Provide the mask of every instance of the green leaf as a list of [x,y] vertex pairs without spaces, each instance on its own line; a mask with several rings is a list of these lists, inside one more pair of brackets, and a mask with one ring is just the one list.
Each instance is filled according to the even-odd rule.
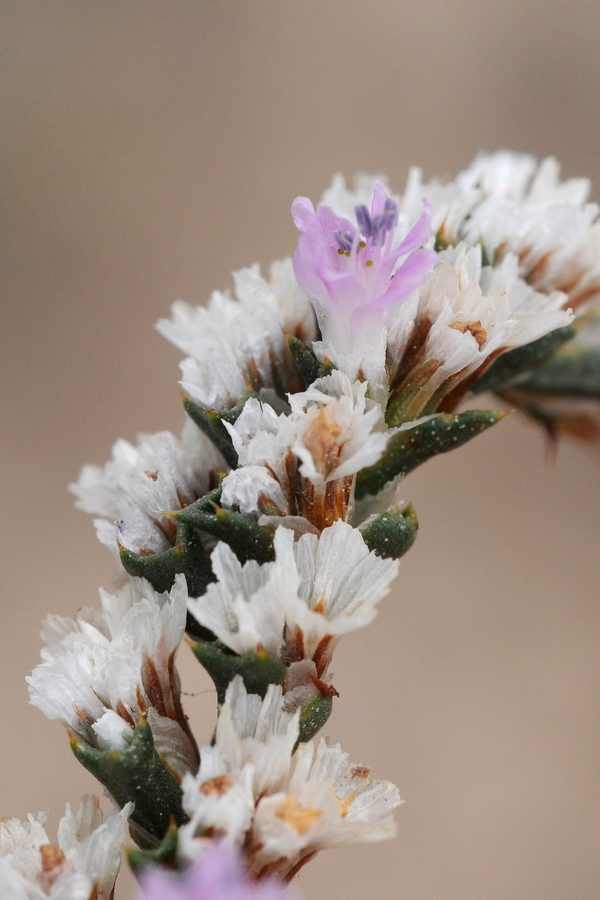
[[227,463],[232,469],[238,465],[238,456],[224,422],[234,424],[242,411],[247,399],[251,396],[255,396],[253,392],[249,392],[231,409],[223,411],[207,409],[195,403],[190,398],[183,396],[183,402],[185,411],[195,423],[204,433],[221,453]]
[[263,650],[258,652],[239,655],[233,653],[221,643],[217,641],[212,643],[196,642],[191,645],[194,653],[214,682],[219,705],[223,703],[228,685],[237,674],[241,676],[248,692],[257,694],[264,698],[269,684],[282,684],[287,672],[285,664],[276,657]]
[[519,381],[518,388],[541,394],[587,398],[600,398],[600,350],[593,348],[589,349],[568,345],[529,375],[526,380]]
[[539,339],[530,343],[501,354],[495,361],[471,387],[472,392],[476,394],[488,391],[501,389],[518,376],[538,366],[550,357],[561,346],[575,336],[576,330],[574,326],[570,325],[553,331]]
[[317,379],[328,375],[333,371],[334,367],[330,360],[326,357],[322,364],[312,349],[312,348],[299,339],[289,333],[284,331],[284,335],[287,341],[292,357],[297,368],[304,380],[307,387]]
[[432,457],[458,448],[500,421],[508,413],[483,410],[469,410],[459,414],[440,414],[410,429],[404,429],[391,438],[383,457],[374,465],[361,471],[357,476],[355,497],[358,500],[369,494],[377,494],[390,481],[399,476],[404,476]]
[[147,871],[151,870],[157,866],[173,869],[177,868],[178,827],[174,820],[171,820],[169,827],[161,843],[156,849],[146,850],[131,848],[125,850],[129,864],[133,872],[138,878]]
[[307,386],[311,384],[317,379],[321,365],[317,357],[311,348],[299,339],[284,331],[285,336],[295,364],[298,370],[303,377]]
[[119,544],[120,559],[123,566],[130,575],[144,578],[150,582],[155,590],[161,593],[170,590],[174,582],[176,574],[183,572],[185,565],[182,547],[174,547],[161,553],[148,555],[141,555],[127,549]]
[[185,574],[189,595],[196,597],[206,592],[209,583],[215,580],[209,557],[196,530],[182,522],[178,527],[175,546],[161,553],[145,555],[136,553],[119,545],[119,552],[122,565],[131,576],[146,578],[159,593],[171,590],[177,573]]
[[324,726],[332,712],[333,700],[333,696],[325,696],[318,694],[304,705],[301,710],[299,723],[300,729],[298,743],[302,743],[307,742]]
[[125,749],[112,751],[100,750],[73,736],[71,740],[71,748],[81,764],[99,780],[121,808],[131,800],[135,804],[131,819],[137,829],[133,829],[133,837],[143,846],[157,846],[164,837],[172,819],[179,826],[189,820],[181,804],[182,793],[180,783],[155,750],[151,729],[147,721],[142,720],[134,730],[131,742]]
[[178,511],[172,511],[171,516],[178,521],[201,530],[230,545],[240,561],[244,563],[253,558],[261,564],[275,559],[275,554],[272,533],[268,528],[259,525],[255,519],[242,513],[235,512],[213,505],[212,511],[206,511],[205,498]]
[[384,558],[400,558],[411,548],[417,538],[418,522],[413,507],[409,505],[403,513],[392,507],[376,518],[367,528],[362,531],[362,536],[369,549]]

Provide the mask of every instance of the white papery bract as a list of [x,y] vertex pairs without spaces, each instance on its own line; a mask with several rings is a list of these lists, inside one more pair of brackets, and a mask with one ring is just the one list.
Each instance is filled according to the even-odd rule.
[[245,845],[249,870],[258,877],[274,873],[287,880],[300,866],[321,849],[362,841],[374,841],[392,837],[395,832],[393,812],[400,802],[397,789],[388,782],[372,781],[367,767],[353,765],[338,745],[331,746],[325,741],[303,745],[294,755],[293,749],[299,735],[298,714],[290,715],[283,707],[280,686],[271,685],[264,700],[247,692],[239,675],[230,685],[219,718],[214,746],[202,748],[202,762],[197,777],[187,776],[184,781],[184,806],[191,821],[180,830],[180,851],[185,858],[192,859],[202,853],[205,835],[222,835],[228,840]]
[[250,391],[275,390],[281,394],[299,387],[298,373],[292,360],[283,330],[308,343],[315,337],[315,320],[309,303],[299,289],[293,275],[290,259],[272,264],[269,282],[261,276],[258,264],[234,273],[235,301],[228,293],[214,292],[207,307],[193,307],[181,301],[173,305],[171,319],[158,321],[157,327],[161,334],[189,356],[182,363],[182,387],[195,402],[212,409],[223,410],[233,406]]
[[27,822],[12,819],[0,822],[0,899],[5,900],[92,900],[110,900],[121,861],[121,850],[127,834],[127,820],[134,804],[129,803],[120,812],[114,811],[104,816],[96,796],[85,796],[75,817],[68,806],[64,817],[60,820],[56,845],[51,843],[44,828],[47,815],[29,816]]
[[319,536],[306,532],[296,543],[291,529],[278,527],[275,537],[276,561],[260,566],[252,560],[242,566],[228,546],[219,543],[213,554],[213,566],[218,579],[201,598],[188,600],[189,610],[202,625],[212,631],[222,643],[238,654],[255,652],[261,647],[282,659],[290,667],[284,688],[286,708],[292,709],[316,695],[326,676],[334,648],[342,635],[365,626],[375,617],[377,605],[389,591],[389,585],[398,572],[398,561],[379,557],[368,549],[360,532],[339,520]]
[[95,522],[98,538],[118,556],[118,544],[133,552],[159,553],[172,545],[175,535],[174,522],[164,516],[165,511],[178,510],[204,495],[211,486],[211,473],[215,468],[224,469],[222,457],[194,423],[187,420],[179,440],[167,431],[151,435],[141,435],[137,446],[120,439],[113,447],[112,458],[104,467],[88,465],[83,468],[78,481],[70,486],[79,508],[97,517]]
[[248,400],[235,424],[227,426],[240,461],[240,468],[231,472],[223,481],[222,505],[249,513],[267,513],[305,519],[317,532],[348,515],[354,477],[358,471],[376,462],[384,452],[389,438],[380,406],[366,397],[367,383],[352,382],[343,372],[336,371],[315,381],[306,391],[288,396],[292,413],[277,415],[272,408],[253,399]]
[[42,636],[46,643],[41,653],[42,661],[28,678],[30,702],[51,719],[58,720],[73,734],[84,741],[101,749],[118,750],[125,748],[142,713],[147,715],[157,750],[167,764],[180,777],[197,766],[197,749],[181,707],[179,678],[175,666],[175,656],[185,630],[187,595],[185,578],[179,575],[170,593],[157,594],[144,579],[129,579],[115,595],[100,590],[103,612],[92,609],[82,609],[74,619],[50,616],[43,625]]
[[459,400],[471,381],[477,378],[499,353],[525,345],[571,322],[572,313],[563,309],[565,296],[557,291],[549,294],[537,292],[518,275],[518,259],[509,253],[497,267],[481,266],[481,247],[469,249],[462,244],[445,252],[440,262],[419,292],[399,311],[388,332],[387,366],[391,398],[399,397],[404,409],[394,422],[412,420],[443,407],[444,398],[453,393]]
[[575,178],[560,182],[560,166],[554,158],[548,158],[540,162],[530,155],[502,151],[489,155],[481,155],[452,182],[445,184],[437,182],[422,183],[420,170],[411,171],[403,200],[405,212],[417,210],[424,196],[433,203],[433,224],[441,243],[457,243],[464,239],[470,246],[482,242],[489,259],[496,263],[507,251],[516,254],[519,260],[519,274],[539,291],[550,292],[558,290],[567,294],[567,306],[583,311],[600,295],[600,225],[598,204],[588,202],[590,183],[586,178]]

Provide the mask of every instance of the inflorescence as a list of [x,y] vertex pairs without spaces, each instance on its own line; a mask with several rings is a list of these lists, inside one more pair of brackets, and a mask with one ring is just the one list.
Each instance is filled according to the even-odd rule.
[[[497,423],[505,411],[460,408],[464,399],[488,390],[542,424],[551,438],[565,434],[593,441],[600,431],[600,219],[585,179],[560,180],[557,162],[504,152],[479,157],[452,182],[423,182],[420,170],[411,170],[404,194],[395,196],[381,180],[361,176],[351,190],[338,175],[316,209],[307,198],[296,198],[291,209],[300,236],[294,258],[274,263],[267,279],[256,266],[234,273],[235,294],[215,292],[205,308],[178,302],[157,329],[186,355],[180,366],[186,420],[179,438],[166,431],[116,443],[109,463],[85,467],[72,489],[78,507],[93,516],[98,537],[120,564],[114,588],[100,593],[101,607],[81,608],[74,618],[48,617],[43,626],[42,660],[28,680],[31,703],[65,726],[76,758],[100,781],[116,809],[104,816],[96,798],[85,797],[77,817],[68,809],[52,842],[44,830],[44,815],[0,823],[0,897],[109,900],[113,895],[127,823],[138,848],[128,852],[147,898],[279,900],[293,875],[323,848],[393,837],[399,792],[319,734],[338,695],[329,667],[341,636],[371,623],[418,531],[415,512],[399,500],[404,476],[436,454],[453,450]],[[184,711],[175,657],[185,641],[215,683],[218,714],[215,735],[199,748]]]

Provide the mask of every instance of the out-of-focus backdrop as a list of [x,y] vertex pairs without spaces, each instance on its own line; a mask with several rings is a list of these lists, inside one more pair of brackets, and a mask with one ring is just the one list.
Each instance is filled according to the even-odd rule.
[[[181,426],[177,355],[152,329],[176,297],[203,303],[212,289],[231,285],[230,271],[258,260],[263,265],[292,252],[296,241],[288,207],[298,193],[317,199],[334,172],[384,171],[401,191],[410,164],[419,163],[427,174],[453,175],[481,149],[512,148],[560,158],[565,175],[590,175],[600,200],[600,23],[597,0],[365,1],[354,0],[137,2],[5,0],[0,9],[2,152],[2,494],[0,817],[51,808],[53,830],[67,800],[74,804],[96,784],[72,757],[63,729],[28,706],[24,678],[39,659],[38,623],[49,610],[66,615],[97,601],[97,584],[110,585],[113,561],[96,541],[90,519],[73,509],[66,487],[85,461],[104,462],[116,437]],[[421,534],[375,624],[343,641],[335,659],[335,683],[341,695],[325,731],[375,774],[398,783],[403,798],[396,841],[323,853],[297,880],[307,900],[476,900],[596,900],[600,895],[600,721],[599,472],[597,462],[575,447],[563,445],[552,462],[541,434],[513,416],[472,444],[419,470],[406,482],[405,496],[416,504]],[[185,646],[180,653],[188,711],[201,742],[211,738],[216,698]],[[117,898],[133,897],[133,881],[125,866]]]

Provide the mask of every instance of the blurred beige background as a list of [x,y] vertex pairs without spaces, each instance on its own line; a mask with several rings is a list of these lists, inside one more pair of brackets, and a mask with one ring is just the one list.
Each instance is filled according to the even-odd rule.
[[[4,0],[0,6],[2,153],[2,530],[0,816],[50,808],[53,829],[67,799],[73,804],[95,783],[74,761],[62,729],[28,706],[24,679],[39,657],[38,623],[49,610],[66,614],[97,600],[97,584],[108,584],[114,567],[84,514],[74,511],[66,487],[85,461],[104,462],[117,436],[133,439],[138,431],[180,427],[177,355],[152,329],[176,297],[202,303],[212,289],[229,286],[231,269],[287,255],[296,243],[288,206],[298,193],[317,199],[333,172],[384,171],[399,191],[413,162],[428,174],[455,174],[481,148],[508,147],[561,158],[565,175],[591,175],[600,200],[600,20],[597,0],[364,2],[353,0],[138,2]],[[514,417],[464,449],[420,469],[405,485],[422,521],[419,541],[403,562],[398,585],[369,630],[344,640],[333,667],[341,697],[326,730],[360,762],[399,784],[403,799],[395,842],[323,853],[298,879],[306,898],[433,900],[596,900],[600,895],[600,604],[598,595],[600,502],[597,463],[575,447],[561,446],[556,464],[548,463],[541,435]],[[180,651],[189,711],[201,742],[210,738],[215,696],[185,647]],[[133,882],[126,872],[117,897],[132,897]]]

